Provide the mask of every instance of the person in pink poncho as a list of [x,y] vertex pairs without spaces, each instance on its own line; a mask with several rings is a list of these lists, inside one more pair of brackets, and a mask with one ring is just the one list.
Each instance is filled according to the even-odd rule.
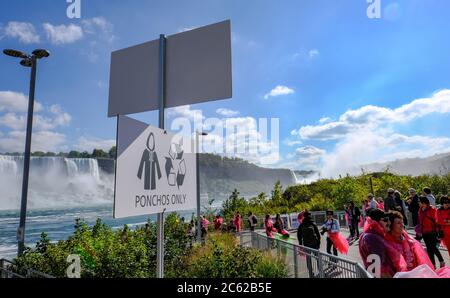
[[274,228],[273,223],[273,222],[270,215],[266,215],[265,218],[264,226],[265,226],[266,235],[270,238],[274,238],[273,232],[274,232],[278,231]]
[[372,261],[368,257],[375,255],[379,257],[380,265],[379,276],[375,277],[386,278],[392,278],[396,271],[391,259],[387,253],[387,243],[385,239],[385,235],[389,230],[390,223],[388,215],[382,210],[375,208],[373,208],[368,210],[365,224],[363,232],[360,237],[359,242],[359,253],[366,269],[369,269]]
[[401,213],[397,211],[391,211],[388,213],[390,221],[390,231],[384,236],[387,243],[387,247],[386,251],[394,266],[396,272],[403,272],[410,271],[419,266],[424,264],[428,265],[431,269],[436,270],[423,246],[415,239],[406,232],[403,217]]

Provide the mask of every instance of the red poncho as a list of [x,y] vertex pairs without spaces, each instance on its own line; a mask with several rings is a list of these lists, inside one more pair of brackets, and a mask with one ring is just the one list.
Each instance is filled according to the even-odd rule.
[[440,210],[439,208],[437,215],[438,219],[438,223],[441,231],[443,231],[444,235],[444,237],[441,241],[442,245],[447,247],[450,256],[450,209],[445,209],[441,208]]

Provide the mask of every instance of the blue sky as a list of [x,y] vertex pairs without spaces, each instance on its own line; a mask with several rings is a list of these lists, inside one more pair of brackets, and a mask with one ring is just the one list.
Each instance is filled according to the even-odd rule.
[[[115,143],[116,120],[107,117],[110,52],[115,50],[158,38],[160,33],[171,34],[229,19],[232,25],[233,75],[233,99],[178,108],[167,112],[169,120],[181,115],[190,117],[199,111],[207,118],[229,116],[234,122],[254,127],[254,118],[279,118],[279,146],[267,141],[266,148],[279,148],[280,159],[267,158],[275,163],[267,164],[261,160],[262,154],[240,156],[257,163],[273,167],[287,167],[293,169],[319,169],[326,175],[334,175],[356,165],[407,157],[424,156],[450,151],[450,132],[446,125],[450,119],[450,74],[450,41],[448,37],[450,3],[445,0],[381,0],[381,19],[369,19],[366,12],[368,5],[365,0],[315,1],[218,0],[156,1],[81,0],[81,19],[69,19],[66,14],[67,4],[65,0],[13,1],[0,0],[0,48],[15,48],[27,51],[42,47],[51,50],[52,56],[39,64],[37,92],[38,107],[33,149],[50,151],[90,150],[94,147],[107,148]],[[0,151],[23,151],[24,123],[30,73],[11,58],[3,56],[0,60]],[[157,125],[157,114],[152,112],[138,117]],[[253,131],[258,139],[261,133]]]

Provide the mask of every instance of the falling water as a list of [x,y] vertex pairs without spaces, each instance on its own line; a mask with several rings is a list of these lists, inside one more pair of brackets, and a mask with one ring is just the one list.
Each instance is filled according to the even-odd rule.
[[[33,209],[50,208],[60,208],[82,206],[93,206],[101,204],[111,203],[113,198],[113,176],[100,170],[97,160],[85,158],[73,159],[58,157],[32,157],[30,161],[29,201],[29,208]],[[19,208],[19,204],[21,189],[23,166],[24,159],[23,156],[4,156],[0,155],[0,210],[14,210]]]

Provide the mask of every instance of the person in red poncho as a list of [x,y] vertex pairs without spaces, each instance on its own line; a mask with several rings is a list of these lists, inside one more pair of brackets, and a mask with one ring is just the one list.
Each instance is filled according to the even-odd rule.
[[419,222],[417,227],[416,232],[419,237],[423,237],[426,247],[428,255],[434,266],[435,264],[435,256],[437,257],[440,263],[441,268],[445,266],[444,260],[437,246],[440,241],[438,238],[439,225],[438,224],[437,211],[435,207],[430,205],[429,198],[423,196],[419,198],[419,204],[420,208],[419,213]]
[[387,243],[385,239],[385,235],[389,230],[390,223],[388,215],[382,210],[375,208],[373,208],[368,210],[365,224],[363,232],[360,237],[359,242],[359,252],[364,264],[365,268],[369,270],[370,262],[369,256],[374,255],[378,256],[380,260],[380,265],[379,276],[375,277],[388,278],[392,278],[396,271],[391,259],[387,253]]
[[214,227],[216,231],[221,229],[223,222],[223,218],[219,215],[217,215],[216,218],[215,217],[213,224],[214,222]]
[[441,208],[439,209],[437,214],[439,227],[439,238],[440,236],[442,242],[447,248],[449,254],[450,256],[450,200],[447,196],[443,196],[440,201],[441,205]]
[[234,220],[234,224],[236,228],[236,233],[237,233],[241,232],[242,228],[242,222],[240,212],[236,212],[238,213],[236,214]]
[[410,235],[409,235],[405,229],[403,215],[397,211],[389,211],[390,227],[389,233],[386,234],[385,239],[387,243],[387,247],[386,251],[395,268],[395,272],[403,272],[410,271],[419,266],[425,264],[434,270],[435,268],[422,245]]

